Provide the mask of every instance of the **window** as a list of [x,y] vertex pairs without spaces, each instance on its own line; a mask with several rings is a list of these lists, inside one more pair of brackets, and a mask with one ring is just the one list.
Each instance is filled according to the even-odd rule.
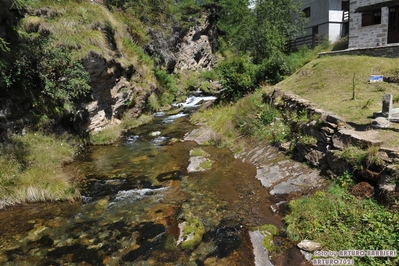
[[378,24],[381,24],[381,9],[377,9],[375,10],[362,12],[362,26],[366,26]]
[[308,8],[303,9],[304,15],[306,18],[310,17],[311,13],[310,7],[306,7]]

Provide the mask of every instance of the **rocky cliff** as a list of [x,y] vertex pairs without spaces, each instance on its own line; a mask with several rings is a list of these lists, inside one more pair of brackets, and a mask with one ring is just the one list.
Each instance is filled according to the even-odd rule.
[[[98,12],[98,21],[94,22],[85,17],[83,21],[69,21],[69,4],[62,9],[58,6],[40,7],[31,7],[21,10],[10,10],[0,24],[0,38],[7,40],[12,46],[17,32],[9,29],[18,25],[18,21],[25,21],[21,27],[28,34],[36,34],[72,49],[77,49],[76,54],[82,53],[83,49],[78,40],[67,39],[68,34],[82,33],[87,29],[87,36],[83,35],[79,38],[88,38],[88,49],[92,50],[80,59],[90,77],[91,94],[77,102],[73,114],[66,111],[65,116],[52,118],[51,123],[82,132],[98,131],[109,125],[120,123],[123,114],[127,111],[133,117],[137,117],[148,108],[148,98],[154,92],[159,92],[163,89],[154,77],[154,68],[164,69],[170,74],[186,69],[190,70],[209,69],[215,64],[214,50],[217,46],[216,15],[212,9],[205,10],[200,19],[192,23],[190,28],[186,28],[165,23],[156,28],[146,28],[146,35],[150,38],[146,46],[139,48],[144,54],[132,56],[132,48],[126,48],[126,43],[139,47],[134,38],[129,32],[128,27],[103,5],[96,2],[82,2],[81,4],[75,3],[73,8],[80,8],[81,16],[86,16],[87,12]],[[14,95],[15,91],[2,88],[0,98],[1,135],[5,136],[15,133],[21,132],[24,128],[38,122],[29,114],[32,106],[26,94],[22,100],[22,94]],[[143,63],[144,56],[151,57],[156,66]],[[0,87],[6,87],[5,79],[0,78]],[[66,38],[68,43],[63,40],[57,42],[57,38]]]
[[[122,115],[128,108],[133,108],[129,111],[137,117],[147,108],[146,102],[152,92],[157,90],[156,84],[148,84],[145,88],[140,84],[140,80],[136,78],[132,80],[132,76],[136,73],[134,65],[123,67],[113,60],[107,60],[101,57],[92,57],[84,61],[84,65],[90,74],[93,94],[93,101],[84,106],[83,112],[88,111],[89,116],[86,130],[99,130],[103,127],[113,123],[118,123]],[[210,69],[214,66],[216,59],[213,53],[217,46],[216,16],[212,10],[207,10],[201,19],[187,30],[180,28],[172,28],[172,34],[167,34],[163,31],[156,31],[153,29],[147,29],[151,39],[145,50],[151,55],[159,58],[165,69],[170,73],[178,72],[182,70],[189,70]],[[135,100],[133,107],[128,106],[133,98]],[[164,29],[168,25],[163,25]]]

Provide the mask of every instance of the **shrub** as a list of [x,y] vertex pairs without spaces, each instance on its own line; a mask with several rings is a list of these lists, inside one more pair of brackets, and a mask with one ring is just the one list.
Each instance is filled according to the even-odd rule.
[[246,94],[254,90],[257,86],[257,75],[258,67],[247,60],[243,57],[236,57],[236,58],[222,62],[217,68],[220,77],[220,81],[224,89],[222,95],[225,99],[230,100],[236,100]]
[[275,84],[283,80],[284,76],[290,74],[291,71],[289,66],[286,60],[286,57],[281,53],[275,53],[274,55],[269,58],[263,61],[259,68],[257,75],[257,79],[260,80],[265,81],[272,84]]

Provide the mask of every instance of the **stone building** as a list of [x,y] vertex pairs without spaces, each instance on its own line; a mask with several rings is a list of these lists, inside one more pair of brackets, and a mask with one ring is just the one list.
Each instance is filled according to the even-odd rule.
[[389,1],[385,0],[350,0],[349,39],[348,48],[365,48],[390,45],[390,44],[399,44],[399,0],[393,0]]

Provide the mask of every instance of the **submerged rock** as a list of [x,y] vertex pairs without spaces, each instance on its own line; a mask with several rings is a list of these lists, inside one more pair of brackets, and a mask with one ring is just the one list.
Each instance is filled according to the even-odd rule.
[[190,163],[189,166],[188,165],[187,170],[189,173],[194,172],[204,171],[211,168],[214,162],[213,160],[206,158],[210,155],[201,149],[195,149],[190,151],[190,155],[193,156],[189,158]]
[[189,213],[185,215],[185,221],[179,224],[180,234],[179,233],[179,238],[177,241],[177,246],[179,246],[184,249],[189,249],[191,250],[198,246],[201,242],[203,236],[205,232],[205,228],[203,223],[196,217],[190,213]]

